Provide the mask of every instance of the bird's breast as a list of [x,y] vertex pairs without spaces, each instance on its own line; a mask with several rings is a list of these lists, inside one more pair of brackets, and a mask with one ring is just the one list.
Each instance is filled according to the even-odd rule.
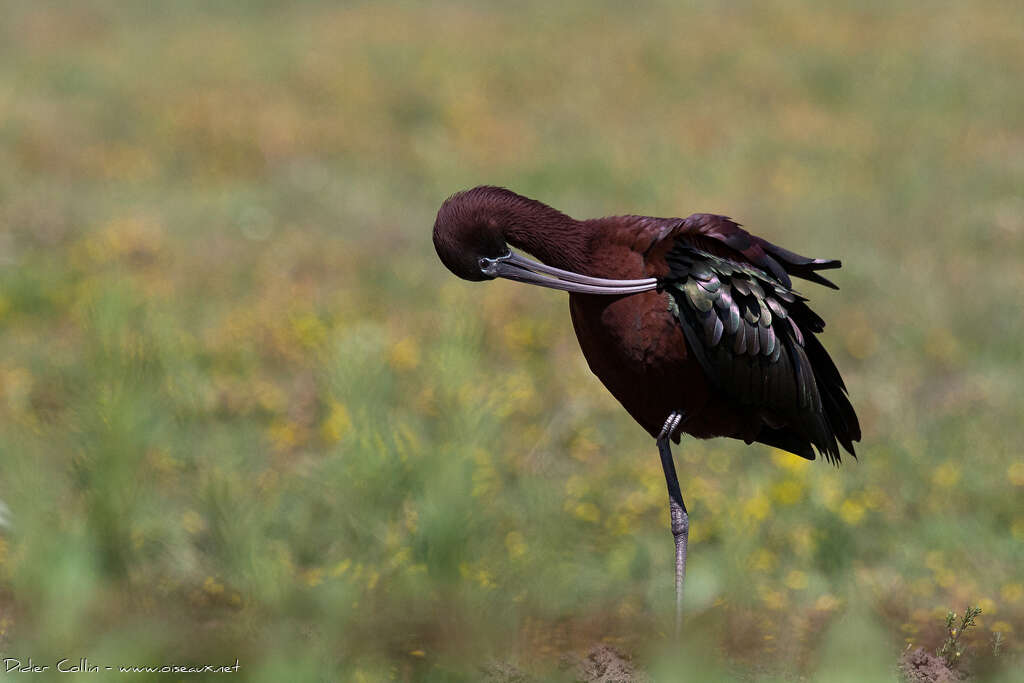
[[585,355],[589,360],[593,357],[605,361],[601,366],[604,371],[619,370],[632,373],[634,377],[664,365],[684,360],[686,356],[685,340],[679,327],[672,318],[664,293],[652,291],[623,297],[613,297],[598,295],[570,295],[570,308],[575,328]]
[[665,293],[647,292],[624,297],[611,297],[574,294],[570,296],[571,315],[580,346],[590,368],[612,394],[645,430],[656,436],[670,412],[680,410],[693,414],[702,410],[708,399],[708,386],[699,365],[689,357],[683,333],[669,311]]
[[[727,435],[735,431],[734,416],[714,398],[707,378],[699,363],[689,354],[683,330],[669,308],[668,295],[657,290],[624,296],[570,294],[570,312],[581,349],[591,370],[639,424],[653,436],[657,436],[670,412],[681,411],[693,419],[683,422],[683,430],[696,436]],[[593,245],[601,245],[591,250],[591,261],[585,274],[616,279],[634,279],[654,276],[642,256],[659,229],[660,222],[637,218],[624,229],[619,218],[596,221]]]

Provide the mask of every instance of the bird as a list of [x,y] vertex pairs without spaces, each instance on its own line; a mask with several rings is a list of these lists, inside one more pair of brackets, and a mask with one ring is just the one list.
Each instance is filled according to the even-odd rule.
[[[633,418],[656,441],[669,495],[669,519],[675,547],[675,625],[677,637],[681,628],[689,523],[670,446],[686,434],[699,439],[723,437],[764,444],[813,461],[817,455],[837,466],[841,461],[840,447],[856,459],[853,443],[861,440],[860,424],[839,371],[817,336],[826,324],[793,287],[793,277],[835,289],[839,288],[818,272],[841,267],[841,261],[806,258],[750,233],[726,215],[699,213],[676,219],[627,214],[579,221],[541,202],[500,187],[486,185],[455,193],[441,204],[433,229],[433,242],[440,261],[457,277],[476,283],[500,278],[568,292],[570,316],[583,355],[592,372]],[[512,247],[534,256],[536,261],[512,251]]]

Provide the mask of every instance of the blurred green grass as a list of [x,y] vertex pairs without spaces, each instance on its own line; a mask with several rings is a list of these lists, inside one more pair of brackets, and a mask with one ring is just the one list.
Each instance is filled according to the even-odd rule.
[[[234,663],[252,680],[477,680],[488,661],[510,662],[544,679],[569,676],[559,662],[600,642],[615,644],[664,681],[680,677],[885,681],[906,645],[938,646],[945,609],[980,603],[984,611],[972,645],[977,668],[1009,681],[1024,632],[1024,462],[1020,450],[1024,217],[1024,11],[1016,3],[642,3],[216,3],[131,4],[90,0],[76,3],[3,3],[0,44],[0,492],[13,521],[0,540],[0,643],[5,656],[48,662],[86,655],[98,664]],[[686,646],[670,646],[671,550],[661,473],[653,444],[590,375],[576,347],[563,296],[503,283],[478,286],[454,280],[437,261],[428,237],[437,206],[452,191],[483,183],[503,184],[575,214],[726,212],[773,241],[814,256],[843,258],[839,293],[803,288],[830,326],[824,339],[843,371],[865,428],[860,460],[836,469],[738,443],[683,441],[679,471],[693,520]],[[989,655],[996,631],[1004,633],[1003,655]]]

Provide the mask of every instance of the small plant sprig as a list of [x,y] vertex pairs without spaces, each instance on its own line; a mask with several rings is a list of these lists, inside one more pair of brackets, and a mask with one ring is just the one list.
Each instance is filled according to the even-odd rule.
[[948,667],[952,669],[956,667],[964,651],[960,639],[967,630],[975,625],[976,618],[982,611],[980,607],[968,607],[957,626],[957,614],[952,611],[947,612],[946,623],[947,638],[936,654],[943,658]]

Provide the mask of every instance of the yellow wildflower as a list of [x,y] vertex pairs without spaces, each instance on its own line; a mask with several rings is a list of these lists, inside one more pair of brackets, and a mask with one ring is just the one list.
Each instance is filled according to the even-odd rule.
[[791,570],[788,574],[785,580],[785,585],[793,590],[802,590],[806,588],[808,584],[808,578],[805,572],[798,570]]
[[761,548],[752,553],[748,562],[748,566],[753,570],[767,572],[774,570],[777,565],[777,558],[775,554],[767,549]]
[[511,559],[516,559],[526,554],[526,544],[523,536],[520,532],[512,531],[507,534],[505,540],[506,549]]
[[815,608],[824,611],[830,611],[835,609],[840,606],[841,602],[836,596],[827,593],[820,596],[815,603]]
[[775,464],[788,470],[794,473],[806,474],[807,468],[810,461],[803,459],[788,452],[777,449],[773,449],[772,454],[772,459]]
[[312,568],[304,572],[302,576],[303,582],[309,587],[314,587],[321,584],[323,582],[324,572],[322,568]]
[[224,592],[224,585],[216,580],[212,577],[207,577],[203,585],[203,589],[210,595],[218,595]]
[[859,524],[863,518],[865,513],[865,509],[863,505],[851,499],[846,499],[841,505],[839,511],[840,518],[846,523],[852,526]]
[[803,487],[800,482],[790,479],[782,482],[776,485],[773,490],[773,496],[775,500],[784,505],[790,505],[799,501],[803,495]]
[[333,443],[340,441],[350,430],[352,426],[351,418],[347,409],[344,404],[333,400],[330,405],[330,412],[321,427],[321,434],[326,441]]
[[573,514],[576,518],[593,523],[599,521],[600,517],[600,512],[596,505],[588,502],[584,502],[576,505],[573,509]]
[[938,467],[933,474],[932,479],[937,486],[944,488],[949,488],[955,485],[960,479],[961,474],[960,469],[957,465],[951,462],[946,462]]
[[1024,585],[1018,582],[1013,583],[1008,583],[1002,587],[1000,595],[1003,600],[1010,603],[1015,603],[1024,597]]
[[748,517],[754,520],[762,520],[767,516],[771,509],[770,500],[765,496],[760,494],[748,500],[744,506],[744,514]]
[[293,422],[285,420],[275,420],[267,429],[268,437],[277,451],[286,451],[297,445],[300,440],[300,435],[296,425]]
[[414,338],[410,337],[406,337],[393,345],[390,352],[389,359],[392,368],[398,371],[404,371],[411,370],[417,367],[420,361],[419,347]]
[[292,319],[291,323],[292,331],[297,341],[304,347],[312,349],[321,347],[327,339],[328,332],[326,327],[322,321],[316,316],[312,314],[306,314]]
[[572,497],[580,497],[586,492],[587,488],[585,480],[580,475],[571,475],[566,482],[565,489],[566,495]]
[[760,591],[760,597],[763,604],[770,609],[780,609],[785,605],[786,601],[785,597],[782,592],[768,589],[765,588]]
[[188,534],[194,535],[203,531],[206,529],[206,524],[202,517],[196,512],[192,510],[188,510],[182,514],[182,526]]

